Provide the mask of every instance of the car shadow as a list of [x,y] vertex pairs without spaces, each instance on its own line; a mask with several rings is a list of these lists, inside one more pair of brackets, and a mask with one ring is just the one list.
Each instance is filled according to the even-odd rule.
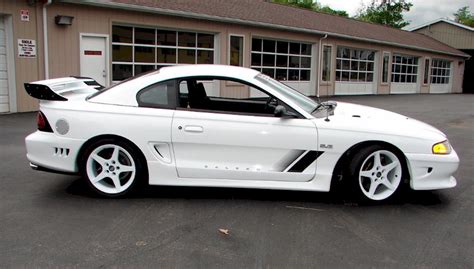
[[[357,207],[364,206],[374,206],[399,205],[410,204],[428,206],[445,206],[449,204],[449,200],[441,192],[435,191],[414,191],[410,189],[403,189],[401,193],[396,197],[387,201],[379,203],[362,203],[352,199],[348,199],[348,194],[341,191],[321,192],[256,189],[232,188],[204,187],[183,187],[161,186],[146,186],[140,188],[132,193],[123,198],[111,198],[116,199],[138,200],[143,199],[159,199],[212,200],[243,200],[266,201],[273,201],[299,203],[316,203],[332,205],[353,206]],[[99,196],[88,187],[84,181],[78,178],[65,188],[66,194],[96,199],[111,199]]]

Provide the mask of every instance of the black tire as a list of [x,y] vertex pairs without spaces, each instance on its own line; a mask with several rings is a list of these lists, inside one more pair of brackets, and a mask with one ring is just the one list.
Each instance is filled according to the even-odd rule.
[[[147,180],[148,173],[146,171],[146,167],[141,157],[140,159],[141,153],[138,149],[126,141],[121,140],[119,139],[107,138],[98,140],[87,146],[80,157],[79,164],[79,169],[83,179],[92,191],[102,197],[113,198],[125,197],[135,191],[139,185]],[[122,158],[126,158],[131,157],[135,166],[134,177],[130,176],[126,179],[128,187],[116,193],[109,193],[101,190],[93,184],[88,174],[87,168],[89,157],[97,148],[108,145],[114,145],[118,146],[130,154],[128,155],[122,151]],[[104,178],[104,184],[110,184],[111,178]],[[117,178],[124,172],[119,173],[117,169]],[[129,180],[132,182],[128,185]]]
[[[345,180],[346,190],[346,194],[349,194],[351,199],[354,199],[359,202],[366,203],[379,203],[391,200],[398,196],[402,187],[406,170],[402,156],[401,156],[392,150],[380,145],[372,145],[361,149],[352,156],[345,174],[349,177]],[[392,188],[387,188],[383,183],[377,183],[374,193],[381,188],[386,188],[385,194],[380,196],[385,198],[381,199],[376,199],[370,197],[370,187],[368,188],[363,184],[367,181],[374,183],[371,178],[361,177],[361,182],[359,178],[362,165],[370,165],[371,159],[373,163],[374,161],[371,156],[377,152],[387,154],[382,157],[382,161],[387,161],[389,157],[388,156],[396,158],[400,165],[393,173],[391,169],[390,175],[386,174],[386,178],[393,177],[393,182],[389,180],[387,184],[392,186]],[[384,174],[374,171],[375,175],[372,177],[377,177],[378,174],[382,175],[375,180],[380,180],[379,182],[383,181]],[[383,197],[388,194],[388,197]]]

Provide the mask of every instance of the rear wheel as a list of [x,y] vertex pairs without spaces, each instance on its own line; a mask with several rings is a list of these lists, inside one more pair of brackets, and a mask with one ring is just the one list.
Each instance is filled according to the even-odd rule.
[[97,193],[103,196],[114,197],[123,196],[132,190],[137,183],[138,179],[142,176],[143,166],[135,149],[127,143],[120,141],[116,141],[112,139],[104,139],[93,144],[86,149],[82,158],[81,167],[82,174],[91,188]]
[[399,157],[392,151],[380,146],[375,145],[363,149],[355,155],[351,162],[350,169],[352,188],[357,188],[360,197],[364,200],[375,201],[382,201],[394,196],[399,189],[402,181],[403,171],[403,165]]

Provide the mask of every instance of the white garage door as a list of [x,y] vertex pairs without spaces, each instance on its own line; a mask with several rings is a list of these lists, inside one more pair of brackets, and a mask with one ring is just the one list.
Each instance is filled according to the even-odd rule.
[[419,79],[421,75],[418,64],[419,58],[414,56],[397,54],[392,55],[392,73],[390,89],[390,94],[414,94],[419,92]]
[[0,113],[9,112],[9,106],[8,87],[7,64],[6,49],[6,45],[4,17],[0,16]]
[[390,93],[393,94],[413,94],[417,93],[418,85],[417,83],[398,83],[392,82],[390,86]]

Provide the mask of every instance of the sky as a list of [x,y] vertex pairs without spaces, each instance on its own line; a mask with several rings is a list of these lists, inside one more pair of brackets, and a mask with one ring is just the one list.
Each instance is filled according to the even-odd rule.
[[[474,0],[409,0],[413,5],[410,11],[404,14],[404,18],[410,21],[410,25],[405,28],[414,27],[439,18],[446,17],[453,18],[452,14],[456,12],[460,8],[464,6],[470,6],[471,12],[474,12]],[[356,15],[359,8],[364,4],[369,4],[372,0],[319,0],[317,1],[323,5],[327,5],[332,8],[338,10],[344,10],[349,13],[350,17]]]

